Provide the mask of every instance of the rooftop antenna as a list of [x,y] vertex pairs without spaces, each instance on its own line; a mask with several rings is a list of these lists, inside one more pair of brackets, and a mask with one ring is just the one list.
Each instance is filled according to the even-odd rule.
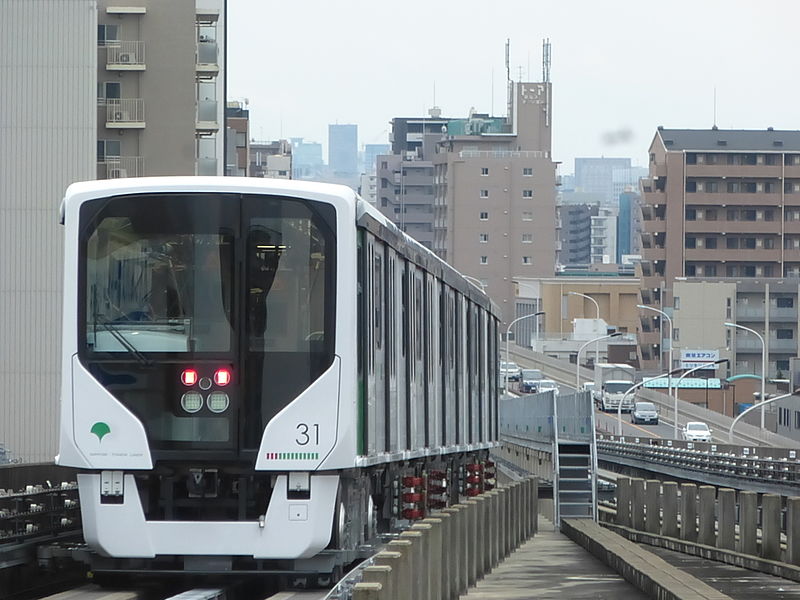
[[717,128],[716,115],[716,111],[717,107],[716,102],[716,86],[714,86],[713,91],[713,124],[712,128],[715,129]]
[[510,38],[507,38],[505,49],[505,64],[507,76],[507,81],[511,82],[510,73]]
[[550,83],[551,52],[551,46],[549,38],[545,38],[543,41],[543,66],[542,79],[544,83]]

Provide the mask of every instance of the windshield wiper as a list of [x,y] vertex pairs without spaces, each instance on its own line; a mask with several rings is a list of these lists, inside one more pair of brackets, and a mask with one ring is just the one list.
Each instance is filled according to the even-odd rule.
[[152,366],[153,361],[149,359],[143,354],[132,344],[110,323],[106,321],[99,321],[99,324],[114,337],[129,354],[135,358],[143,366],[148,367]]

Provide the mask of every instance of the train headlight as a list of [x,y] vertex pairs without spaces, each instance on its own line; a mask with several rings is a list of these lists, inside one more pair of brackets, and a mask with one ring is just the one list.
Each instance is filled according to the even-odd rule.
[[197,392],[191,391],[183,394],[181,398],[181,405],[184,410],[189,413],[196,413],[203,407],[203,396]]
[[223,392],[212,392],[207,399],[208,409],[215,413],[222,413],[228,408],[230,403],[229,396]]

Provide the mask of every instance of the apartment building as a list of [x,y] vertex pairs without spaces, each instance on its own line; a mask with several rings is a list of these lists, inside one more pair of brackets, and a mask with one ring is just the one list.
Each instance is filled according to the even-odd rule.
[[558,203],[557,208],[557,218],[560,247],[557,256],[557,262],[561,265],[585,265],[591,263],[591,231],[592,217],[599,214],[599,206],[595,204],[574,204]]
[[767,359],[767,378],[787,378],[790,370],[790,359],[798,355],[798,338],[800,318],[800,278],[680,278],[673,283],[674,293],[673,326],[674,358],[678,358],[681,351],[698,349],[719,353],[719,358],[728,358],[731,362],[726,366],[728,376],[745,373],[761,375],[762,343],[758,336],[745,330],[724,326],[725,321],[735,323],[753,330],[763,338]]
[[250,176],[250,156],[249,111],[241,102],[233,101],[227,103],[225,110],[225,125],[226,129],[225,144],[225,176]]
[[293,167],[293,146],[288,140],[278,140],[270,142],[250,142],[249,167],[249,175],[255,177],[263,177],[281,179],[292,179]]
[[610,206],[599,206],[597,214],[590,217],[591,239],[591,250],[590,259],[592,263],[608,264],[616,262],[617,250],[617,208]]
[[515,278],[549,277],[554,274],[556,249],[555,210],[556,164],[551,157],[552,117],[551,83],[510,82],[510,113],[501,131],[496,130],[492,120],[474,114],[463,123],[449,122],[432,158],[434,167],[434,251],[464,274],[480,280],[490,296],[501,306],[505,324],[519,316],[515,300]]
[[[800,277],[800,131],[754,130],[691,130],[658,128],[649,149],[649,176],[641,182],[642,236],[641,303],[669,313],[673,308],[673,289],[676,279],[683,277],[759,279]],[[641,314],[640,348],[644,365],[654,367],[662,350],[669,347],[669,340],[662,340],[657,328],[649,327],[654,313],[642,310]]]
[[167,175],[222,175],[224,171],[224,77],[225,27],[224,0],[128,0],[123,4],[107,0],[97,0],[97,178]]
[[434,235],[433,231],[434,191],[434,168],[431,160],[425,160],[420,148],[420,155],[413,151],[407,151],[401,154],[381,155],[377,156],[376,187],[376,206],[403,231],[409,234],[426,247],[432,250]]

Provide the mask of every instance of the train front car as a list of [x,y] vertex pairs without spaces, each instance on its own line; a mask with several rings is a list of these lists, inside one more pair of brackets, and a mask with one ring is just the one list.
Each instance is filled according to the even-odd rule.
[[227,569],[237,556],[258,559],[300,559],[313,557],[329,545],[334,525],[341,470],[355,466],[357,369],[355,353],[340,348],[355,348],[356,294],[356,196],[344,187],[238,178],[152,178],[74,184],[68,190],[61,210],[65,226],[65,261],[61,431],[58,464],[77,467],[85,540],[103,556],[133,558],[227,557]]

